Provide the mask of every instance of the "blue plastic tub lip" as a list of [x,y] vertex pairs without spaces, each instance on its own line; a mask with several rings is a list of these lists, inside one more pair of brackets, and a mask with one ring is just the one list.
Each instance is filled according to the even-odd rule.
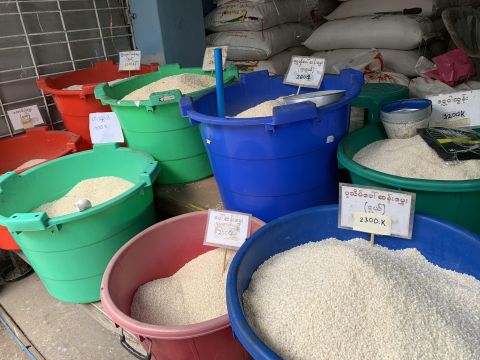
[[398,100],[391,102],[388,103],[382,106],[381,111],[386,112],[390,112],[404,108],[409,107],[407,108],[424,109],[428,107],[432,104],[432,101],[428,99],[414,98],[409,98],[411,99],[406,99]]
[[[238,118],[218,117],[201,113],[195,109],[195,103],[201,101],[208,96],[212,96],[212,93],[205,93],[198,96],[182,96],[189,98],[192,108],[186,111],[186,115],[195,121],[212,125],[231,126],[260,125],[273,125],[278,126],[283,124],[275,124],[275,116],[252,118]],[[350,104],[353,99],[361,93],[361,84],[357,87],[351,87],[347,89],[335,88],[326,90],[345,90],[345,95],[338,101],[333,103],[316,109],[317,113],[317,118],[321,118],[323,113],[327,113],[343,107]],[[245,74],[241,74],[239,82],[229,84],[228,87],[239,86],[243,86],[251,78],[253,80],[260,77],[267,77],[272,80],[284,77],[280,75],[270,77],[267,70],[254,72]],[[325,78],[334,78],[342,76],[346,76],[350,73],[356,73],[356,70],[348,69],[341,71],[340,75],[325,75]],[[289,123],[292,123],[315,119],[313,118],[303,118],[301,117]],[[183,98],[179,105],[183,108],[189,101]],[[287,104],[280,107],[285,108],[290,107],[295,108],[294,104]],[[298,111],[291,110],[292,118],[297,113],[301,112],[300,108]],[[316,106],[313,102],[303,102],[309,106]],[[292,87],[292,92],[296,93],[296,87],[288,85]],[[318,89],[308,89],[310,93]]]
[[[253,239],[261,236],[268,231],[270,227],[288,222],[293,219],[315,212],[319,212],[338,211],[338,204],[331,204],[314,207],[294,212],[276,219],[272,221],[252,234],[240,248],[232,260],[227,276],[227,285],[226,292],[227,308],[232,328],[236,337],[240,340],[242,344],[255,359],[262,359],[281,360],[281,358],[274,352],[255,334],[246,320],[245,316],[240,317],[236,314],[244,314],[242,305],[238,299],[236,287],[230,285],[236,282],[238,271],[238,267],[245,254],[253,245]],[[450,223],[436,217],[416,212],[414,226],[417,219],[422,219],[432,224],[437,224],[456,232],[461,232],[466,241],[471,242],[480,242],[480,236],[455,224]],[[359,233],[359,238],[363,238],[367,240],[368,234]],[[379,234],[378,239],[388,238],[388,236],[380,236]]]
[[[411,190],[418,190],[430,192],[440,192],[444,193],[459,192],[465,192],[480,191],[480,179],[464,180],[432,180],[403,177],[387,174],[364,166],[356,162],[348,157],[343,150],[344,144],[348,140],[349,134],[341,140],[337,150],[337,157],[340,164],[357,176],[378,182],[383,184],[387,182],[392,184],[399,188]],[[364,176],[363,173],[367,173],[368,177]]]

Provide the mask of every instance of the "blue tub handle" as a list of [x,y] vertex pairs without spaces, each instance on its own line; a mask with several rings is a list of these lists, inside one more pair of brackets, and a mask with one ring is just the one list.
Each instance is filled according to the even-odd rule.
[[[181,115],[184,117],[188,117],[188,112],[193,110],[193,101],[191,96],[182,96],[180,100],[180,107]],[[199,123],[190,118],[191,125],[195,125]]]
[[269,123],[265,123],[265,127],[267,131],[274,131],[276,126],[308,120],[314,120],[318,121],[318,114],[316,106],[313,102],[307,101],[306,102],[284,105],[276,107],[273,110],[272,121]]

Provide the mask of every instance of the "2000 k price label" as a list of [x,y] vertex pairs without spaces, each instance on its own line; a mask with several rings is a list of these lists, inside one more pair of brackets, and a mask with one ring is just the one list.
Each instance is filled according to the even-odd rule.
[[352,226],[354,230],[359,231],[378,234],[383,235],[391,235],[391,219],[389,216],[385,215],[371,213],[357,212],[353,212],[353,222]]

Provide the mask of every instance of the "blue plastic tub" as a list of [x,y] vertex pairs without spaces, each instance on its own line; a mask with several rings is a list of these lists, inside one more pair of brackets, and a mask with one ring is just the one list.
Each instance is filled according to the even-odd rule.
[[[312,241],[317,241],[332,237],[342,240],[349,240],[356,237],[369,238],[368,234],[337,228],[338,218],[338,205],[328,205],[300,211],[278,219],[264,226],[248,239],[234,257],[227,276],[227,306],[231,324],[235,334],[246,349],[256,359],[281,359],[257,337],[247,322],[243,313],[241,300],[243,293],[248,286],[252,275],[261,264],[275,254],[288,250],[296,246]],[[412,241],[386,236],[376,236],[376,243],[391,249],[401,249],[415,247],[431,262],[443,268],[469,274],[480,280],[480,237],[464,229],[428,216],[416,214],[414,224]]]
[[[312,102],[284,105],[275,108],[272,117],[232,119],[228,117],[268,100],[295,93],[297,88],[290,85],[283,85],[283,76],[269,77],[268,71],[259,71],[241,76],[240,82],[225,87],[226,118],[216,117],[216,94],[212,92],[196,98],[183,97],[181,101],[182,114],[189,117],[192,124],[198,124],[203,138],[224,205],[227,209],[250,213],[264,221],[268,221],[285,214],[308,207],[336,202],[338,197],[336,148],[339,142],[347,133],[349,124],[350,102],[359,94],[363,80],[363,74],[354,70],[345,70],[338,76],[325,76],[320,90],[346,90],[345,96],[339,101],[318,109]],[[315,89],[305,89],[301,92],[310,92]]]

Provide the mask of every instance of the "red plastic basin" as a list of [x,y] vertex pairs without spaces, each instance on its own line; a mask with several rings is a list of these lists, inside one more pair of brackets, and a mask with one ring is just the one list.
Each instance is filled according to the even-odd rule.
[[[249,355],[234,337],[227,314],[220,317],[192,325],[176,326],[162,326],[143,323],[130,317],[130,310],[133,297],[136,291],[141,285],[156,279],[171,276],[188,262],[213,248],[203,245],[208,212],[202,211],[178,216],[156,224],[136,236],[121,248],[111,260],[104,274],[101,289],[101,302],[108,316],[119,326],[136,335],[147,350],[151,340],[151,354],[155,360],[211,360],[215,359],[236,360],[250,359]],[[251,229],[252,233],[265,224],[260,220],[252,218]]]
[[[62,131],[48,131],[47,127],[40,127],[26,130],[24,134],[0,140],[0,174],[14,170],[21,165],[30,160],[35,159],[41,159],[52,160],[71,153],[77,152],[80,140],[79,136],[70,132]],[[8,231],[6,227],[0,226],[0,249],[9,250],[21,250]],[[29,169],[34,166],[32,166],[16,172],[20,173]]]
[[[110,61],[96,63],[94,67],[71,72],[63,75],[52,77],[44,77],[37,80],[37,87],[45,92],[45,94],[52,94],[56,105],[62,117],[66,129],[80,135],[82,141],[81,146],[82,150],[91,149],[92,145],[89,130],[89,114],[96,112],[111,112],[110,106],[103,106],[99,100],[94,98],[94,88],[99,83],[112,81],[116,79],[125,78],[158,70],[158,64],[145,65],[141,65],[141,69],[137,71],[118,71],[118,65]],[[81,90],[61,90],[72,85],[83,85]]]

